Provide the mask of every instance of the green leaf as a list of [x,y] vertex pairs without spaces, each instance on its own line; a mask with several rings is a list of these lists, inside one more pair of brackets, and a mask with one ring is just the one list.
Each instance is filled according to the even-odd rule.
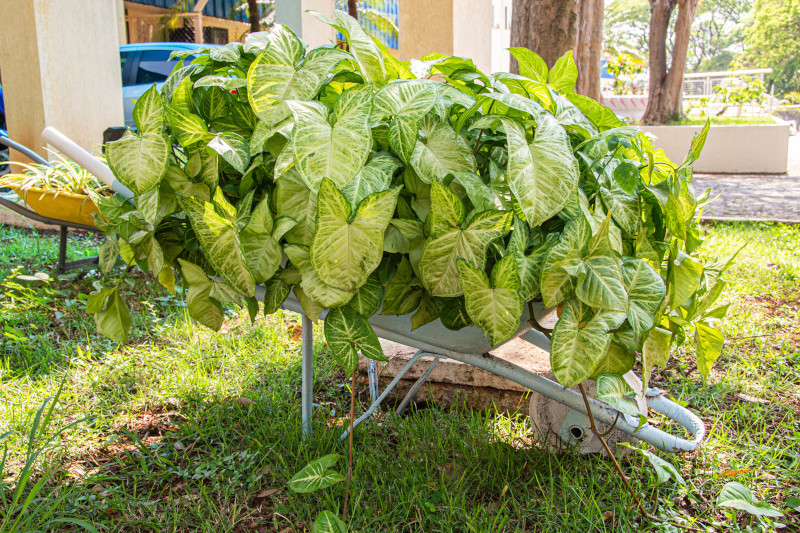
[[333,115],[335,119],[330,123],[327,114],[320,111],[319,107],[308,103],[293,101],[287,102],[296,120],[292,143],[295,165],[301,176],[311,190],[316,192],[323,177],[327,177],[338,187],[345,187],[365,163],[371,150],[372,138],[368,122],[372,106],[372,88],[368,84],[342,92],[335,104]]
[[508,49],[518,62],[520,74],[534,81],[545,84],[548,78],[548,67],[544,60],[537,54],[526,48],[518,47],[512,47]]
[[347,305],[364,317],[368,318],[375,314],[380,308],[384,299],[384,289],[377,274],[374,273],[368,278],[366,283],[356,290],[351,300]]
[[320,48],[310,51],[299,67],[295,66],[302,55],[303,47],[302,42],[291,31],[281,24],[275,24],[269,35],[267,48],[250,66],[247,76],[248,98],[253,110],[259,118],[269,125],[274,125],[290,115],[288,108],[280,104],[287,100],[309,101],[315,98],[326,79],[334,68],[349,56],[346,52],[333,48]]
[[211,293],[214,287],[214,282],[208,276],[202,268],[190,262],[178,259],[184,279],[189,285],[186,300],[190,315],[196,320],[207,327],[216,331],[221,327],[224,317],[220,302],[211,298]]
[[347,533],[348,530],[346,525],[334,513],[324,510],[319,513],[312,526],[312,533]]
[[269,207],[268,197],[265,196],[252,213],[249,224],[240,232],[240,238],[243,254],[248,268],[253,275],[255,284],[264,283],[275,274],[282,260],[283,254],[280,245],[280,241],[284,234],[295,226],[296,222],[288,217],[280,217],[273,222]]
[[603,373],[597,379],[597,399],[607,404],[620,412],[637,417],[641,415],[636,404],[632,401],[636,394],[623,377],[617,374]]
[[290,293],[290,287],[277,275],[267,280],[265,284],[264,309],[264,314],[267,315],[274,313],[278,310]]
[[635,187],[639,179],[639,171],[637,166],[627,161],[616,166],[613,175],[615,180],[622,190],[629,194],[633,194],[635,191]]
[[328,346],[336,361],[348,376],[357,369],[359,351],[365,357],[383,362],[387,360],[383,354],[378,338],[367,320],[353,309],[348,307],[340,307],[330,311],[326,317],[324,327],[325,336]]
[[701,130],[694,135],[690,146],[690,149],[684,161],[681,165],[681,167],[687,167],[693,164],[698,159],[706,141],[710,126],[710,120],[708,120]]
[[550,359],[552,369],[559,382],[567,388],[577,385],[590,377],[607,352],[613,336],[609,331],[619,327],[626,317],[624,313],[603,311],[592,314],[582,303],[575,299],[570,299],[565,304],[562,313],[553,330]]
[[628,296],[624,286],[619,261],[615,256],[596,256],[587,258],[583,263],[583,271],[578,275],[575,293],[579,300],[592,307],[624,312],[628,312]]
[[622,230],[628,235],[634,235],[638,229],[640,222],[640,205],[638,196],[628,194],[617,186],[610,188],[600,187],[598,191],[606,212],[610,213],[613,219]]
[[664,460],[652,453],[644,449],[632,446],[629,447],[643,454],[656,472],[657,480],[657,485],[668,481],[672,476],[681,486],[686,484],[684,479],[676,468],[670,463]]
[[564,95],[577,107],[581,110],[584,114],[601,132],[622,126],[624,125],[611,109],[588,97],[575,93],[568,93]]
[[493,268],[490,281],[482,269],[478,269],[460,257],[457,262],[461,285],[464,292],[466,307],[471,319],[484,331],[490,344],[494,346],[508,339],[519,329],[524,303],[520,294],[520,281],[515,258],[511,255],[506,255]]
[[369,162],[365,165],[341,191],[343,195],[347,198],[351,206],[356,206],[368,195],[388,189],[394,172],[401,166],[400,162],[387,152],[380,152],[373,155]]
[[673,265],[669,272],[670,307],[673,309],[686,303],[696,292],[702,280],[703,266],[700,262],[679,250],[675,253],[670,255]]
[[472,322],[467,311],[464,297],[449,297],[447,298],[433,298],[442,324],[447,328],[453,330],[458,330],[465,327],[470,326]]
[[642,378],[645,390],[647,389],[652,370],[656,365],[665,368],[669,358],[672,338],[672,332],[659,327],[655,327],[649,331],[645,339],[642,351]]
[[386,71],[381,51],[370,36],[364,30],[357,20],[342,12],[336,11],[336,17],[341,26],[340,30],[346,38],[349,50],[355,58],[362,75],[367,82],[372,82],[377,86],[381,86],[386,83]]
[[321,280],[312,265],[310,251],[307,246],[297,245],[292,244],[284,247],[284,251],[289,258],[302,274],[301,286],[305,295],[319,305],[325,308],[334,308],[347,304],[353,296],[354,291],[346,291],[332,286]]
[[549,73],[549,82],[555,89],[562,93],[571,93],[575,92],[575,87],[578,77],[578,71],[573,58],[573,54],[571,50],[559,58],[553,66]]
[[127,305],[122,299],[117,288],[115,288],[106,296],[104,305],[102,309],[94,314],[95,324],[99,333],[113,340],[123,343],[128,343],[128,334],[131,324],[131,319]]
[[214,135],[209,134],[207,126],[201,117],[188,111],[184,111],[173,107],[166,107],[166,115],[173,133],[177,138],[179,143],[184,147],[190,149],[197,148],[198,145],[207,143]]
[[432,298],[428,293],[425,293],[416,312],[411,316],[412,331],[438,318],[439,314],[436,304]]
[[546,220],[554,216],[565,207],[577,188],[579,174],[577,161],[572,154],[567,134],[555,118],[548,114],[541,114],[536,117],[536,132],[532,143],[528,143],[525,132],[519,124],[508,117],[488,116],[476,122],[472,127],[483,127],[491,123],[492,119],[499,119],[503,124],[507,135],[508,151],[507,177],[509,186],[530,227],[540,226]]
[[363,285],[382,259],[384,234],[395,209],[400,189],[396,188],[371,194],[360,203],[354,215],[351,217],[352,210],[347,200],[329,179],[323,178],[318,200],[317,229],[311,248],[311,261],[321,280],[335,287],[349,291],[354,290]]
[[387,315],[391,314],[398,315],[409,314],[416,310],[424,294],[420,280],[416,277],[407,256],[403,256],[396,272],[386,287],[386,291],[383,305],[382,314]]
[[133,110],[133,119],[140,134],[154,133],[159,135],[163,134],[165,123],[165,109],[163,100],[158,92],[155,82],[137,101]]
[[400,157],[404,162],[408,163],[414,150],[418,138],[419,128],[419,122],[431,109],[436,102],[437,94],[435,85],[421,80],[412,80],[387,84],[375,94],[375,114],[380,113],[384,116],[390,116],[389,129],[389,140],[390,146]]
[[99,250],[99,264],[103,274],[108,274],[116,264],[119,256],[119,247],[117,242],[115,239],[107,238],[100,247]]
[[724,485],[717,498],[716,502],[719,507],[728,507],[745,511],[752,515],[762,516],[777,517],[784,516],[781,512],[772,506],[764,502],[757,500],[750,489],[742,484],[737,482],[729,482]]
[[540,289],[545,307],[550,308],[554,307],[570,296],[574,292],[575,284],[573,277],[558,264],[568,261],[582,258],[585,249],[591,237],[591,228],[584,216],[578,216],[567,223],[557,242],[548,251],[541,273]]
[[652,328],[654,323],[654,318],[659,310],[665,298],[665,287],[662,279],[649,264],[639,259],[627,257],[623,259],[622,272],[625,289],[628,294],[628,321],[632,328],[636,338],[641,338],[644,333]]
[[297,221],[296,225],[285,235],[286,242],[310,246],[316,230],[316,216],[318,205],[317,194],[311,191],[299,174],[293,167],[278,179],[276,185],[276,199],[277,215],[291,217]]
[[461,229],[463,214],[463,205],[458,197],[441,185],[434,183],[432,190],[431,216],[436,221],[431,224],[431,234],[423,246],[419,264],[420,276],[426,289],[433,296],[453,297],[463,294],[458,274],[457,259],[462,258],[481,268],[485,267],[487,247],[492,241],[503,236],[509,231],[513,213],[493,210],[485,211],[475,215],[465,229]]
[[206,258],[215,271],[232,287],[244,297],[255,296],[255,284],[253,276],[246,266],[246,261],[241,250],[241,244],[238,233],[232,222],[218,215],[213,204],[191,197],[182,197],[180,202],[189,219]]
[[698,369],[705,380],[708,378],[714,363],[721,353],[724,343],[724,334],[703,321],[699,321],[695,323],[695,339],[697,362]]
[[311,462],[292,477],[287,483],[288,487],[293,491],[299,493],[311,493],[331,486],[345,479],[342,475],[330,469],[334,465],[343,457],[338,454],[329,454]]
[[162,179],[166,171],[170,145],[163,135],[156,133],[146,133],[140,136],[136,135],[130,135],[118,141],[107,143],[106,156],[110,167],[114,174],[121,183],[137,194],[141,194],[155,187]]
[[410,164],[421,180],[427,184],[433,181],[442,182],[449,173],[475,171],[476,167],[476,161],[471,149],[462,135],[458,134],[448,122],[441,122],[429,114],[420,122],[421,135],[417,141],[410,158]]
[[248,143],[244,138],[234,133],[224,133],[216,136],[208,142],[208,147],[215,151],[236,170],[241,173],[245,173],[250,162],[250,152]]
[[612,341],[606,354],[596,367],[593,374],[590,379],[596,379],[602,374],[617,374],[621,376],[625,374],[632,369],[636,361],[633,352],[626,349],[621,345]]

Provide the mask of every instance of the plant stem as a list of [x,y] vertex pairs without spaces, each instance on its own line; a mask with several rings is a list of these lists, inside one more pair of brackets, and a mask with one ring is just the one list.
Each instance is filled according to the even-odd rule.
[[[590,428],[592,432],[600,441],[613,464],[617,472],[622,479],[627,489],[634,499],[641,514],[645,518],[653,522],[664,523],[669,522],[654,516],[647,512],[638,496],[635,492],[628,479],[612,452],[605,439],[603,434],[600,433],[596,425],[591,406],[589,400],[582,383],[578,385],[584,401],[590,423]],[[681,529],[703,533],[705,530],[675,523],[670,524]]]
[[349,493],[351,477],[353,465],[353,434],[354,414],[355,392],[355,378],[356,370],[351,375],[351,391],[350,414],[349,424],[350,422],[349,438],[348,453],[349,457],[348,468],[346,479],[346,489],[343,510],[343,521],[346,521],[348,505]]

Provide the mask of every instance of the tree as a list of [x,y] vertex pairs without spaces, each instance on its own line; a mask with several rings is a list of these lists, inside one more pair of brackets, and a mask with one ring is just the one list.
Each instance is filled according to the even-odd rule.
[[348,10],[348,14],[352,17],[356,19],[358,19],[358,9],[357,0],[348,0],[347,2]]
[[[662,124],[678,118],[681,114],[683,81],[692,23],[700,0],[650,0],[649,57],[649,88],[648,103],[642,121],[646,124]],[[677,7],[677,12],[674,30],[672,54],[669,69],[667,67],[667,40],[670,33],[670,19]]]
[[[549,67],[553,66],[558,58],[573,48],[578,30],[578,0],[513,0],[513,21],[510,42],[511,46],[528,48],[541,56]],[[511,63],[511,71],[515,73],[520,72],[516,61],[512,56]]]
[[767,81],[774,84],[775,92],[780,95],[800,89],[800,0],[756,0],[753,11],[745,30],[744,51],[737,60],[742,66],[753,67],[770,67],[774,72],[767,76]]
[[257,0],[247,0],[249,21],[251,26],[250,31],[253,32],[258,32],[261,28],[259,13],[259,9]]
[[579,75],[575,91],[598,101],[601,97],[601,59],[603,48],[603,30],[604,0],[581,0],[578,13],[578,28],[575,46],[575,61],[578,68]]

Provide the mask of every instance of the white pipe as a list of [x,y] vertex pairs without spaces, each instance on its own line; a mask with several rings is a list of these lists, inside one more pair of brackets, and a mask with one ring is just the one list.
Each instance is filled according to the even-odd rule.
[[104,164],[59,131],[51,126],[47,126],[42,132],[42,136],[43,140],[50,144],[98,178],[103,183],[108,186],[115,192],[127,199],[132,199],[135,194],[117,180],[108,166]]

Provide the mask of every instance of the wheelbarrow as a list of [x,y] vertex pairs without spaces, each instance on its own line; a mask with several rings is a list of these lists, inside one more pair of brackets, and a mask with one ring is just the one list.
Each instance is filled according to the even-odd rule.
[[[594,438],[583,397],[579,392],[566,388],[545,376],[521,367],[490,353],[494,349],[517,338],[549,352],[550,339],[530,325],[528,311],[524,312],[519,329],[511,338],[496,346],[491,346],[478,327],[471,326],[455,331],[445,328],[438,319],[412,331],[410,315],[375,315],[368,319],[378,337],[412,347],[418,350],[407,362],[382,393],[378,394],[378,378],[374,360],[368,362],[368,374],[372,404],[353,424],[353,428],[370,417],[417,360],[424,356],[434,358],[428,368],[411,388],[400,408],[408,403],[428,377],[439,360],[448,358],[480,368],[532,390],[531,417],[534,426],[542,436],[554,437],[563,444],[577,446],[584,454],[600,451],[599,439]],[[665,392],[656,388],[648,388],[639,400],[641,414],[646,415],[649,408],[682,426],[692,437],[686,438],[668,433],[647,422],[640,425],[640,419],[618,411],[596,399],[590,398],[591,411],[596,422],[617,434],[612,440],[639,439],[667,452],[693,451],[700,445],[705,435],[705,427],[702,421],[688,409],[667,398]],[[302,314],[302,417],[304,434],[310,435],[313,400],[313,325],[294,295],[289,295],[282,308]],[[642,383],[630,372],[624,377],[634,389],[642,393]],[[539,304],[532,307],[535,316],[543,315],[548,312]],[[263,300],[265,290],[259,286],[256,298]],[[340,435],[343,440],[349,433],[349,427]]]
[[[425,356],[434,358],[429,367],[413,386],[401,405],[407,404],[429,376],[439,360],[448,358],[480,368],[532,390],[531,418],[540,433],[549,432],[564,444],[577,446],[585,453],[599,451],[599,444],[590,428],[589,414],[582,395],[577,391],[565,388],[557,382],[491,354],[492,350],[514,339],[520,339],[548,352],[550,348],[550,339],[530,325],[530,317],[527,310],[523,314],[520,326],[512,337],[499,345],[491,346],[479,328],[472,326],[453,331],[445,328],[438,319],[412,331],[410,315],[374,315],[368,319],[378,337],[418,349],[382,393],[378,392],[378,377],[374,361],[369,361],[368,372],[372,404],[353,424],[353,428],[370,417],[417,360]],[[624,438],[642,440],[665,452],[694,451],[701,443],[705,435],[705,425],[695,414],[667,398],[664,391],[652,387],[642,391],[642,384],[631,372],[624,376],[629,384],[640,393],[639,408],[642,415],[646,415],[649,408],[682,426],[692,438],[686,438],[668,433],[647,422],[640,424],[640,419],[618,411],[596,399],[590,398],[591,411],[596,422]],[[301,416],[304,435],[310,436],[313,404],[313,324],[294,295],[290,294],[281,307],[302,314],[302,373]],[[42,135],[48,142],[86,168],[114,190],[131,199],[132,193],[116,180],[108,168],[56,130],[48,127]],[[262,285],[256,289],[256,298],[264,301],[265,289]],[[546,313],[540,304],[531,307],[535,316]],[[349,427],[340,437],[347,438]]]

